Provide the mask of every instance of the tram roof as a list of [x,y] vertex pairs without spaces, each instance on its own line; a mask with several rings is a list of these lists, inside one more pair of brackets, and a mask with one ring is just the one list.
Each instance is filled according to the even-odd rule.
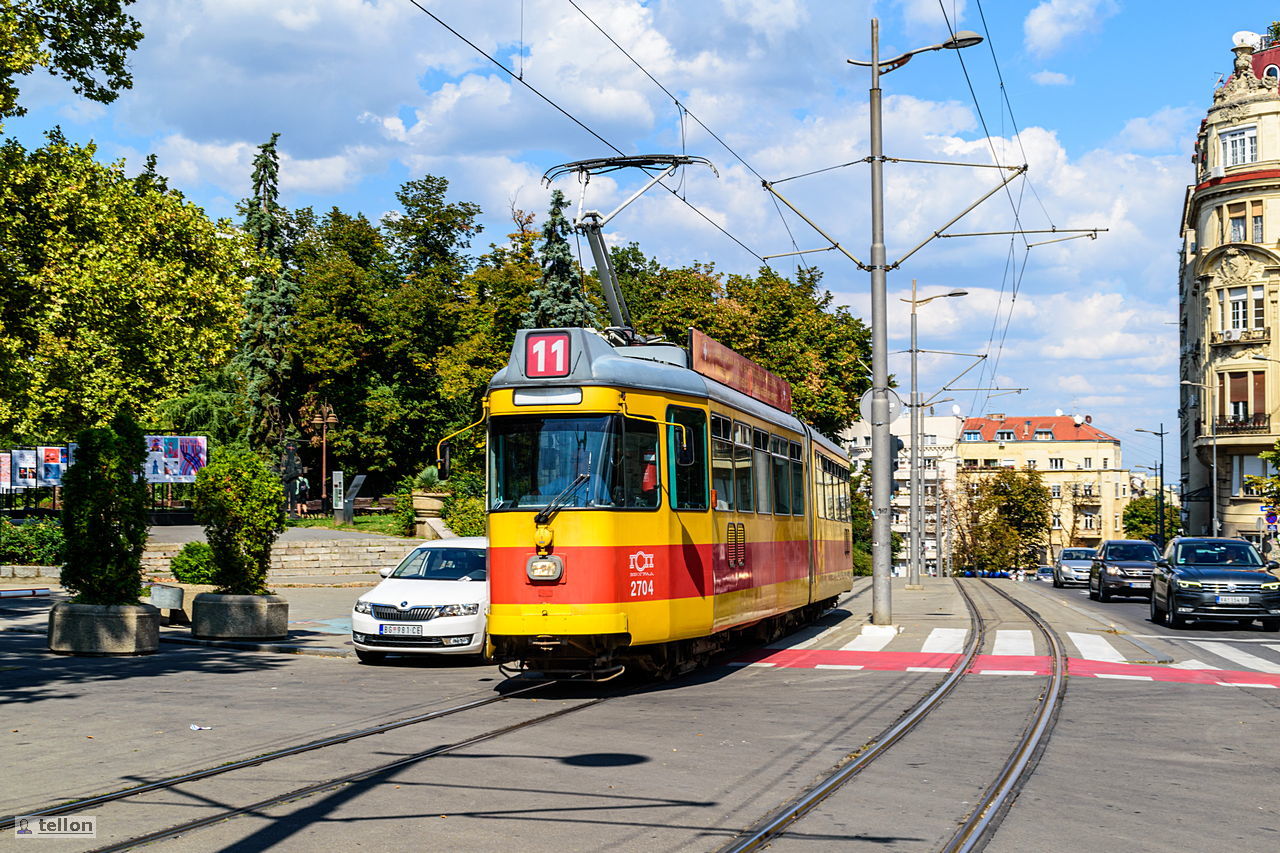
[[[688,367],[688,356],[684,349],[673,344],[616,348],[593,330],[578,328],[539,330],[518,330],[508,363],[494,375],[489,384],[490,390],[527,387],[552,387],[565,385],[622,387],[708,398],[792,431],[810,435],[815,442],[834,455],[846,460],[848,454],[833,441],[805,424],[794,416],[702,375]],[[548,378],[529,378],[526,366],[526,339],[529,334],[542,334],[548,332],[567,332],[570,339],[569,372],[565,375]]]

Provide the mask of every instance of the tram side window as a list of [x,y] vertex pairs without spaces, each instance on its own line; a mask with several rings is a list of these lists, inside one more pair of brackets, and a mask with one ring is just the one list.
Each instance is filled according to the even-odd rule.
[[756,509],[761,513],[772,513],[773,506],[772,468],[768,451],[769,445],[769,434],[759,430],[753,430],[753,438]]
[[733,445],[731,439],[731,423],[728,419],[712,415],[712,487],[715,500],[715,510],[734,510],[734,491]]
[[804,486],[803,467],[801,447],[799,443],[791,442],[790,447],[790,455],[792,474],[791,480],[792,484],[791,509],[793,515],[805,515],[804,498]]
[[658,442],[657,425],[650,422],[627,418],[622,442],[621,479],[621,490],[613,497],[616,506],[636,508],[656,508],[659,502],[658,455]]
[[774,497],[774,513],[780,515],[791,515],[791,470],[789,461],[787,457],[787,441],[774,437],[770,441],[770,446],[773,475]]
[[815,502],[818,506],[818,516],[825,519],[833,519],[834,478],[829,460],[821,454],[816,454],[814,458],[817,475],[819,497]]
[[679,407],[670,407],[667,411],[667,420],[685,427],[683,431],[691,451],[692,465],[677,465],[678,431],[677,427],[668,427],[668,445],[671,449],[671,458],[668,468],[670,481],[673,485],[671,497],[671,507],[678,510],[704,510],[708,507],[707,480],[706,416],[702,411]]
[[754,484],[752,470],[751,427],[737,422],[733,426],[734,448],[734,460],[735,482],[734,486],[735,510],[742,512],[754,512]]

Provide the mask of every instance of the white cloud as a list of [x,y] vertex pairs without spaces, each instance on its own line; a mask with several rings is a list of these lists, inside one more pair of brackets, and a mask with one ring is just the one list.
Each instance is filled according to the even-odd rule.
[[[176,187],[211,185],[234,197],[244,197],[249,194],[253,159],[258,153],[258,145],[246,142],[197,142],[179,134],[172,134],[158,141],[155,147],[158,170],[169,178]],[[350,187],[377,158],[371,150],[361,147],[350,148],[339,154],[316,158],[295,158],[281,143],[280,148],[280,186],[282,192],[325,193],[339,192]]]
[[1075,82],[1073,78],[1063,73],[1049,70],[1042,70],[1032,74],[1031,79],[1036,83],[1043,86],[1064,86],[1071,85]]
[[1028,14],[1024,22],[1024,39],[1028,51],[1037,56],[1046,56],[1054,53],[1075,36],[1098,29],[1102,21],[1118,12],[1119,8],[1115,0],[1045,0]]
[[1126,123],[1117,140],[1118,144],[1133,150],[1148,150],[1169,149],[1178,146],[1189,146],[1202,111],[1186,107],[1165,107],[1150,116],[1133,118]]

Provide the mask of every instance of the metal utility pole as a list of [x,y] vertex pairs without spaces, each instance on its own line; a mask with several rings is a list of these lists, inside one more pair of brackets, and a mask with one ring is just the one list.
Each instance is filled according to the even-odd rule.
[[967,296],[967,291],[957,290],[921,299],[917,299],[917,281],[912,279],[911,299],[901,301],[910,303],[911,402],[910,427],[911,442],[910,457],[909,529],[908,590],[922,590],[921,580],[923,557],[923,473],[920,466],[921,421],[923,404],[918,389],[917,307],[938,298]]
[[1165,482],[1164,475],[1164,436],[1168,433],[1164,430],[1163,423],[1159,423],[1159,432],[1136,427],[1135,431],[1155,435],[1159,438],[1160,448],[1160,456],[1157,468],[1160,485],[1157,497],[1157,533],[1159,546],[1162,550],[1166,543],[1164,499]]
[[890,504],[891,488],[887,330],[887,261],[884,241],[883,144],[880,75],[903,65],[916,53],[940,49],[957,49],[981,43],[982,38],[973,32],[959,31],[947,42],[910,51],[892,59],[881,61],[879,53],[879,25],[877,17],[871,20],[871,63],[849,60],[851,64],[871,67],[871,81],[869,90],[871,207],[872,230],[870,252],[872,347],[872,555],[873,559],[872,604],[872,624],[883,625],[892,624],[891,591],[891,571],[892,549]]

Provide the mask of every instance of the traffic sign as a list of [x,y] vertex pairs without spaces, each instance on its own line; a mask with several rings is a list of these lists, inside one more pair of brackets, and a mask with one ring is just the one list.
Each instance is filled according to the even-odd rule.
[[1270,525],[1275,525],[1279,520],[1280,522],[1280,517],[1274,511],[1270,511],[1265,515],[1266,522]]

